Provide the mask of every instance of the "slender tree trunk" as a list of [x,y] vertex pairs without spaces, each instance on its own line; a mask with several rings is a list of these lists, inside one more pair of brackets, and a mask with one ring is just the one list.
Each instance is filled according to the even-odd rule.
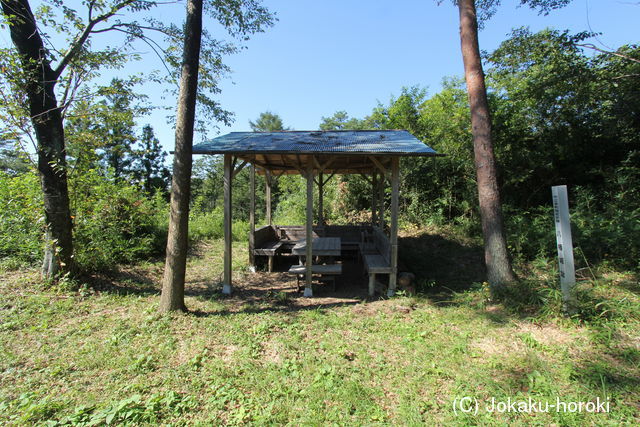
[[171,207],[165,267],[160,305],[159,310],[163,312],[180,310],[185,312],[186,308],[184,302],[184,289],[188,235],[190,184],[192,165],[192,152],[200,51],[202,30],[202,13],[203,5],[202,0],[188,0],[183,56],[177,114],[175,138],[175,146],[171,195]]
[[30,114],[37,141],[38,169],[44,202],[46,231],[45,240],[45,249],[42,273],[44,277],[53,278],[59,273],[73,272],[73,257],[72,228],[67,181],[65,143],[62,116],[54,93],[57,77],[51,67],[30,6],[28,0],[2,0],[2,9],[9,22],[9,28],[12,41],[21,56],[22,64],[26,74],[24,89],[27,95]]
[[478,26],[474,0],[458,0],[460,16],[460,33],[462,53],[471,114],[471,120],[480,210],[485,249],[485,260],[487,268],[488,278],[494,292],[515,280],[515,278],[508,255],[503,225],[500,199],[497,181],[497,170],[491,132],[491,123],[484,76],[478,42]]

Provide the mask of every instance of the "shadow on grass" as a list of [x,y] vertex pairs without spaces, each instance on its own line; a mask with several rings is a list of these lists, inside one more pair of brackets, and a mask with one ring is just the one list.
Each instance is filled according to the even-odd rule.
[[452,298],[455,292],[460,292],[470,289],[474,283],[483,282],[486,278],[486,271],[483,258],[483,247],[476,245],[466,245],[459,242],[454,239],[446,238],[441,235],[424,232],[419,234],[401,237],[399,241],[399,271],[409,271],[416,275],[417,291],[423,294],[429,299],[440,304],[453,303]]
[[618,283],[618,286],[624,289],[637,295],[640,295],[640,280],[638,277],[637,273],[636,273],[628,279],[622,281]]
[[95,291],[103,293],[109,293],[123,296],[130,295],[146,296],[155,294],[159,295],[160,291],[154,277],[150,277],[149,273],[132,270],[124,270],[120,269],[115,271],[92,273],[86,273],[79,278],[80,282],[89,284]]
[[212,316],[243,313],[284,312],[294,312],[306,310],[323,310],[331,308],[359,304],[368,299],[366,278],[362,273],[362,265],[346,261],[343,265],[343,275],[336,280],[335,290],[331,283],[320,283],[314,280],[313,298],[305,298],[298,288],[298,283],[295,277],[282,272],[269,273],[265,272],[249,273],[240,279],[235,281],[231,295],[221,295],[219,283],[195,282],[190,283],[186,291],[187,295],[194,296],[203,301],[217,300],[225,307],[221,310],[214,310],[210,312],[191,312],[197,316]]

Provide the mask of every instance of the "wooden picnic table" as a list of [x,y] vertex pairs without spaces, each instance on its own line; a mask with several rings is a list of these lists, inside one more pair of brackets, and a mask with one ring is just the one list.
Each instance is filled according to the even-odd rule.
[[[314,257],[328,257],[325,264],[312,264],[312,274],[318,274],[325,278],[325,280],[330,280],[333,285],[333,289],[335,292],[335,276],[342,274],[342,264],[333,264],[333,257],[337,257],[341,255],[341,238],[337,237],[314,237],[312,240],[312,253]],[[306,255],[307,243],[305,238],[297,242],[292,249],[292,254],[299,256],[299,266],[292,266],[289,270],[289,274],[296,274],[298,285],[300,291],[300,280],[306,272],[306,268],[303,263],[303,259]],[[312,262],[310,259],[306,262]]]
[[[341,239],[338,237],[315,237],[312,241],[312,252],[314,256],[341,256]],[[306,254],[306,238],[296,243],[292,249],[292,255],[305,256]]]

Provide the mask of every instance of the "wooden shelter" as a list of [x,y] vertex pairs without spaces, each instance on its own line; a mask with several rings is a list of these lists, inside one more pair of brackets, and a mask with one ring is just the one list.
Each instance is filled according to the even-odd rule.
[[[250,256],[253,264],[256,234],[255,221],[255,172],[265,175],[266,187],[266,224],[272,226],[271,189],[274,180],[285,174],[299,174],[306,178],[307,190],[305,236],[313,236],[313,202],[314,182],[318,187],[319,224],[323,224],[323,187],[336,174],[358,174],[367,177],[372,186],[372,223],[377,226],[377,238],[382,239],[380,230],[384,230],[384,206],[383,199],[385,183],[390,181],[391,189],[390,224],[388,242],[380,255],[388,261],[389,284],[388,295],[393,295],[396,285],[398,246],[399,161],[401,157],[428,157],[439,156],[435,151],[406,131],[400,130],[369,130],[365,131],[294,131],[272,132],[233,132],[193,147],[193,154],[224,155],[224,235],[225,239],[223,293],[230,294],[232,287],[231,237],[232,214],[232,179],[244,166],[250,166]],[[304,267],[305,285],[304,296],[312,297],[312,277],[314,268],[320,268],[312,264],[315,243],[304,246],[307,263]],[[376,271],[375,266],[371,268],[370,282],[370,294]]]

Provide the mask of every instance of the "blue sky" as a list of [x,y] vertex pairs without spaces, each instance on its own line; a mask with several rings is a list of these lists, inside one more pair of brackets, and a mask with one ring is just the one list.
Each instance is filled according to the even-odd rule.
[[[222,127],[221,132],[249,130],[248,121],[256,119],[260,112],[270,110],[280,115],[287,126],[300,130],[317,129],[322,116],[328,116],[339,110],[346,110],[351,116],[360,117],[369,114],[378,101],[386,102],[392,94],[398,94],[403,86],[420,85],[428,88],[430,95],[438,91],[444,76],[462,75],[463,69],[459,45],[457,9],[447,0],[439,7],[434,0],[365,1],[355,0],[296,1],[286,0],[269,0],[264,3],[277,14],[279,20],[274,27],[252,38],[247,49],[227,60],[234,72],[230,79],[223,82],[220,100],[225,109],[235,112],[235,123],[229,127]],[[640,5],[614,0],[576,0],[567,8],[542,16],[524,7],[516,7],[519,1],[505,0],[503,5],[480,34],[481,50],[494,50],[513,28],[527,25],[534,31],[549,27],[577,32],[590,29],[604,34],[598,39],[610,47],[638,41],[637,31],[640,20]],[[173,137],[171,129],[162,124],[162,115],[153,123],[166,147],[172,146]]]
[[[221,84],[222,90],[219,99],[223,107],[236,115],[234,125],[220,128],[221,133],[249,130],[248,120],[255,120],[261,112],[269,110],[280,115],[286,125],[298,130],[317,129],[322,116],[329,116],[339,110],[345,110],[353,117],[362,117],[370,113],[379,101],[385,103],[404,86],[421,85],[432,95],[439,90],[442,79],[447,76],[461,76],[463,72],[459,42],[457,9],[450,0],[444,0],[439,7],[436,0],[322,0],[264,0],[264,4],[277,14],[278,22],[264,33],[255,35],[240,53],[227,58],[226,62],[233,70],[233,74]],[[534,31],[548,27],[575,32],[589,30],[603,33],[595,43],[604,43],[600,47],[615,48],[623,44],[639,42],[640,3],[634,0],[575,0],[566,8],[541,16],[525,7],[517,7],[519,0],[502,0],[503,4],[480,34],[481,49],[491,51],[507,38],[513,28],[528,26]],[[167,152],[173,148],[174,134],[164,111],[156,111],[150,116],[140,118],[139,125],[151,123]],[[163,5],[154,10],[154,16],[163,21],[181,22],[184,15],[184,2],[174,5]],[[147,52],[145,60],[128,66],[126,72],[144,72],[160,66],[151,54]],[[153,101],[160,102],[159,88],[150,85],[143,88]],[[3,30],[0,40],[4,45],[11,42]],[[102,75],[106,82],[121,72]],[[216,25],[204,23],[211,32],[216,33]],[[164,103],[173,106],[176,101],[169,99]],[[196,135],[196,143],[202,139],[202,135]],[[209,137],[216,135],[212,127]]]

